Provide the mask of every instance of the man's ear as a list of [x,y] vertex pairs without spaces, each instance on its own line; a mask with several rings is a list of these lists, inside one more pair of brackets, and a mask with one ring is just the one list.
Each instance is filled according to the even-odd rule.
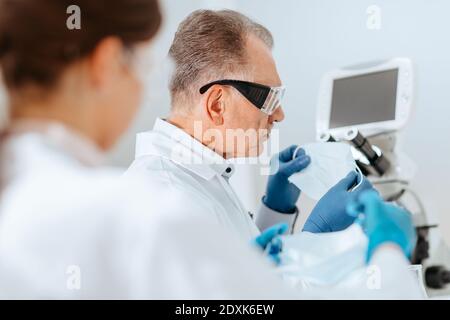
[[224,95],[224,91],[222,87],[218,85],[214,85],[211,89],[207,91],[205,99],[206,111],[208,118],[217,126],[223,125],[224,121],[225,103]]
[[88,64],[89,76],[93,85],[97,88],[104,87],[109,81],[113,81],[118,75],[123,65],[124,58],[123,55],[123,45],[120,39],[116,37],[108,37],[99,42],[91,54],[88,60]]

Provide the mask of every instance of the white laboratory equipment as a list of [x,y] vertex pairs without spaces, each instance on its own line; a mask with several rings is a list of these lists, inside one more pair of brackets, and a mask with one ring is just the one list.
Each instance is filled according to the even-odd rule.
[[[430,257],[429,234],[436,225],[429,225],[426,211],[419,196],[410,186],[410,182],[415,176],[416,164],[400,150],[400,132],[407,124],[413,111],[414,101],[414,73],[412,60],[405,58],[395,58],[390,60],[365,63],[330,71],[324,75],[320,88],[317,111],[316,132],[318,141],[345,141],[351,144],[354,157],[360,169],[369,179],[385,200],[395,202],[410,212],[416,225],[418,237],[416,248],[411,263],[423,266],[425,282],[428,290],[445,288],[450,281],[450,273],[446,267],[441,265],[430,265],[431,261],[439,261]],[[441,253],[449,252],[447,247],[441,245]]]

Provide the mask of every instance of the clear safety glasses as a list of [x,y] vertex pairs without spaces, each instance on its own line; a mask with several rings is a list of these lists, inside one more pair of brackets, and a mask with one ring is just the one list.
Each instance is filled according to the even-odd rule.
[[219,80],[210,83],[200,88],[200,94],[203,94],[209,90],[213,85],[226,85],[231,86],[238,90],[241,94],[255,106],[263,112],[270,116],[274,113],[277,108],[281,105],[281,102],[285,92],[285,87],[271,87],[256,83],[249,82],[237,80]]

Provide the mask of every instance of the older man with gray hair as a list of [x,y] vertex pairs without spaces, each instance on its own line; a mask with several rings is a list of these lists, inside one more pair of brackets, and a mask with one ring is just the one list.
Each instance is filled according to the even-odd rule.
[[[284,91],[271,51],[274,38],[266,28],[237,12],[229,10],[220,11],[200,10],[192,13],[181,23],[175,35],[169,54],[176,66],[170,82],[171,112],[167,119],[157,119],[152,131],[137,134],[136,158],[126,174],[139,174],[164,187],[179,189],[190,196],[193,204],[204,206],[204,214],[215,215],[219,224],[248,240],[260,235],[260,231],[279,223],[277,227],[271,229],[266,240],[293,227],[298,211],[296,205],[301,191],[287,180],[290,176],[306,168],[312,159],[302,150],[295,152],[297,146],[291,146],[275,157],[275,169],[270,176],[260,208],[254,220],[244,207],[228,181],[235,171],[229,159],[259,156],[263,150],[263,142],[267,140],[275,123],[285,119],[281,101]],[[345,205],[350,195],[349,189],[357,183],[357,174],[350,174],[321,199],[307,221],[304,230],[314,232],[336,231],[344,229],[354,221],[345,212]],[[180,210],[187,208],[191,204],[181,203]],[[366,184],[359,191],[367,190],[371,186]]]

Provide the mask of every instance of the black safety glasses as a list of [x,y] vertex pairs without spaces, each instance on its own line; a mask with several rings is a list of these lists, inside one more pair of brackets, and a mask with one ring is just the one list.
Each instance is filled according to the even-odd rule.
[[285,91],[285,87],[271,87],[256,83],[249,82],[245,81],[235,80],[219,80],[210,83],[200,88],[200,94],[204,94],[206,92],[214,85],[224,85],[231,86],[237,90],[248,100],[255,106],[263,112],[271,116],[275,111],[281,104],[281,101],[284,95]]

